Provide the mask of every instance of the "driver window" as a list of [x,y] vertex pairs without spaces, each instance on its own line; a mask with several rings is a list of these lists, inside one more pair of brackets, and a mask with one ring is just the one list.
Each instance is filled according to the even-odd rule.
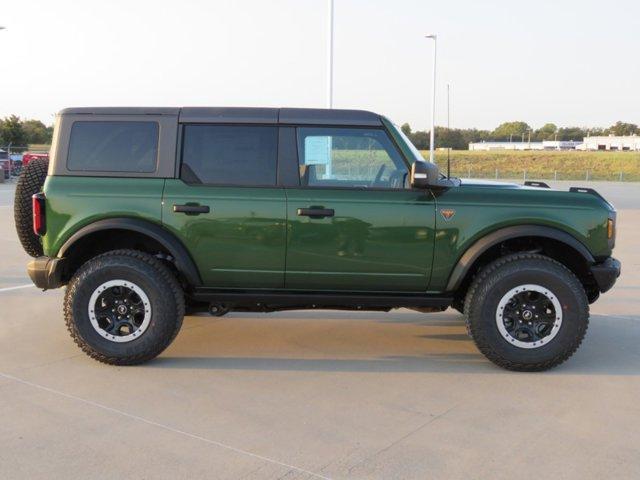
[[384,188],[393,189],[403,189],[406,185],[408,174],[406,165],[385,132],[379,129],[353,128],[298,128],[298,148],[300,163],[301,186],[318,187]]

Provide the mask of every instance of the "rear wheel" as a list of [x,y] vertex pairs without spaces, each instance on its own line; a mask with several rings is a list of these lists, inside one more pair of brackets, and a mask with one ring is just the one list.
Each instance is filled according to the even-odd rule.
[[103,254],[85,263],[74,276],[68,285],[65,297],[65,320],[72,337],[84,352],[98,361],[118,365],[129,365],[143,363],[155,357],[168,347],[179,331],[184,314],[184,298],[180,285],[169,269],[153,256],[133,250],[118,250]]
[[498,365],[511,370],[528,371],[546,370],[562,363],[576,351],[583,339],[588,327],[589,310],[587,298],[583,287],[574,274],[561,264],[545,256],[533,254],[515,254],[497,260],[483,269],[473,282],[467,294],[465,305],[465,314],[469,331],[480,351],[490,360]]
[[26,253],[33,257],[43,256],[43,249],[40,238],[33,232],[33,222],[32,195],[41,191],[47,175],[48,165],[48,160],[44,159],[34,159],[27,164],[23,169],[17,183],[14,198],[14,213],[15,225],[18,237]]

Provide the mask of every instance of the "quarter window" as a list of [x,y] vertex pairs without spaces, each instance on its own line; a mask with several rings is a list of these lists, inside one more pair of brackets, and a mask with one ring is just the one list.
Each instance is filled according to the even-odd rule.
[[298,148],[300,163],[299,167],[302,186],[319,187],[382,188],[399,189],[405,188],[407,177],[407,168],[403,160],[384,131],[377,129],[345,128],[305,128],[298,128]]
[[259,186],[270,186],[276,184],[277,145],[278,137],[277,127],[262,126],[188,125],[184,127],[181,177],[186,183],[205,184]]
[[101,121],[80,121],[73,124],[71,132],[67,165],[68,170],[75,171],[150,173],[156,170],[158,151],[159,125],[155,122]]

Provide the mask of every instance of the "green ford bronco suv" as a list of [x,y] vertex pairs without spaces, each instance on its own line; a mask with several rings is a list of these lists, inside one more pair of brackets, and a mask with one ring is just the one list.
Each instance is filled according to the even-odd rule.
[[543,182],[523,186],[445,178],[434,164],[428,163],[395,125],[381,115],[365,111],[273,108],[75,108],[63,110],[57,117],[50,161],[30,162],[16,190],[15,212],[18,234],[27,252],[36,258],[28,264],[28,273],[38,288],[51,289],[65,285],[64,314],[72,338],[89,356],[106,363],[122,365],[142,363],[160,354],[178,334],[185,313],[206,312],[219,316],[229,311],[268,311],[315,308],[387,311],[401,306],[424,312],[442,311],[450,306],[464,314],[469,333],[482,353],[497,365],[514,370],[544,370],[559,364],[575,353],[587,330],[590,304],[615,284],[621,264],[611,256],[615,238],[616,211],[593,189],[550,190]]

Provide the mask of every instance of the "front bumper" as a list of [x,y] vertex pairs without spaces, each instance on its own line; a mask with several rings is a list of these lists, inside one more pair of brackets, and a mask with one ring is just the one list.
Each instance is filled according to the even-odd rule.
[[607,259],[600,263],[591,266],[591,272],[596,282],[601,293],[604,293],[613,287],[621,272],[621,265],[619,261],[609,256]]
[[53,258],[44,256],[40,256],[30,261],[27,266],[27,271],[31,279],[35,286],[44,290],[57,288],[62,286],[62,275],[64,264],[64,258]]

